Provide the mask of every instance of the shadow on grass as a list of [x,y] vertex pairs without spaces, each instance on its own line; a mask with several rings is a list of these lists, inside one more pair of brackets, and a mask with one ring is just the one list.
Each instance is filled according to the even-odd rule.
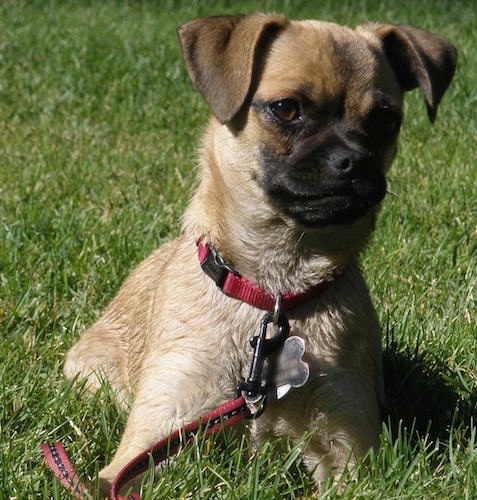
[[469,388],[460,374],[453,371],[441,360],[431,353],[419,350],[419,346],[413,349],[400,346],[392,339],[387,339],[383,356],[386,402],[383,414],[384,421],[390,424],[393,433],[397,432],[399,426],[414,430],[417,436],[427,435],[432,441],[447,442],[453,429],[459,429],[465,434],[469,433],[471,420],[477,416],[477,392]]

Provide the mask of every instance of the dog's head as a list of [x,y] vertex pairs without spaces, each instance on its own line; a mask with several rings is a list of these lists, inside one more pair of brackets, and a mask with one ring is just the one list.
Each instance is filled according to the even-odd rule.
[[372,218],[386,191],[385,174],[394,157],[402,118],[402,94],[417,87],[422,89],[430,119],[434,120],[438,105],[454,74],[456,59],[455,47],[436,35],[407,26],[365,24],[353,30],[339,25],[317,21],[292,21],[280,16],[258,14],[249,16],[227,16],[193,20],[179,28],[180,43],[192,81],[208,103],[214,116],[235,138],[234,151],[247,165],[248,180],[260,188],[268,204],[284,217],[303,228],[318,228],[352,223],[367,216]]

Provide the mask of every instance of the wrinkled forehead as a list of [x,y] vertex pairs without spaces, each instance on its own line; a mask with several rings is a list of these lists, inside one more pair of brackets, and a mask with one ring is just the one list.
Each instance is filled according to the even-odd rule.
[[352,29],[331,23],[316,21],[292,22],[273,42],[264,64],[261,80],[256,92],[263,100],[289,96],[290,92],[305,95],[316,102],[322,99],[332,100],[350,94],[356,96],[365,94],[368,90],[380,88],[399,96],[400,92],[379,47],[379,42],[374,43],[369,39]]

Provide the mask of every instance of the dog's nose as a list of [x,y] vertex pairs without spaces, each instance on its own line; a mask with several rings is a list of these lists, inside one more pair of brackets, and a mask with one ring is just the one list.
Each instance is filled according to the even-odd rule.
[[346,156],[344,157],[339,159],[339,161],[337,167],[342,171],[345,173],[354,170],[356,161],[350,156]]
[[362,165],[364,160],[364,155],[361,153],[345,147],[336,147],[331,153],[328,158],[329,167],[334,171],[335,175],[344,176],[348,177],[356,174]]

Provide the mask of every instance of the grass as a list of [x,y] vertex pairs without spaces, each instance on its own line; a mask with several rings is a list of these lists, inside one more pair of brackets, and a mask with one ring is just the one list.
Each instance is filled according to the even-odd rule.
[[[355,2],[243,1],[238,9],[233,2],[129,2],[3,1],[0,6],[0,313],[0,498],[64,498],[64,492],[41,463],[38,446],[46,440],[63,439],[83,478],[92,480],[115,450],[126,418],[113,404],[107,387],[90,397],[60,375],[64,352],[107,304],[132,267],[157,246],[178,233],[180,216],[194,186],[194,148],[208,110],[188,81],[176,41],[175,27],[194,16],[261,10],[283,12],[297,18],[315,17],[354,25],[367,20],[415,24],[449,37],[460,50],[457,76],[444,100],[434,127],[427,123],[420,93],[408,94],[400,151],[389,181],[393,196],[388,196],[377,231],[363,262],[383,326],[388,404],[383,421],[382,448],[340,484],[326,484],[320,498],[447,498],[466,499],[477,498],[477,398],[476,263],[477,225],[476,122],[475,7],[472,1],[432,0],[428,2],[373,0]],[[255,451],[246,438],[240,443],[225,443],[222,447],[201,443],[180,455],[155,482],[145,485],[145,498],[292,498],[312,496],[314,489],[294,449],[279,453],[272,444]]]

